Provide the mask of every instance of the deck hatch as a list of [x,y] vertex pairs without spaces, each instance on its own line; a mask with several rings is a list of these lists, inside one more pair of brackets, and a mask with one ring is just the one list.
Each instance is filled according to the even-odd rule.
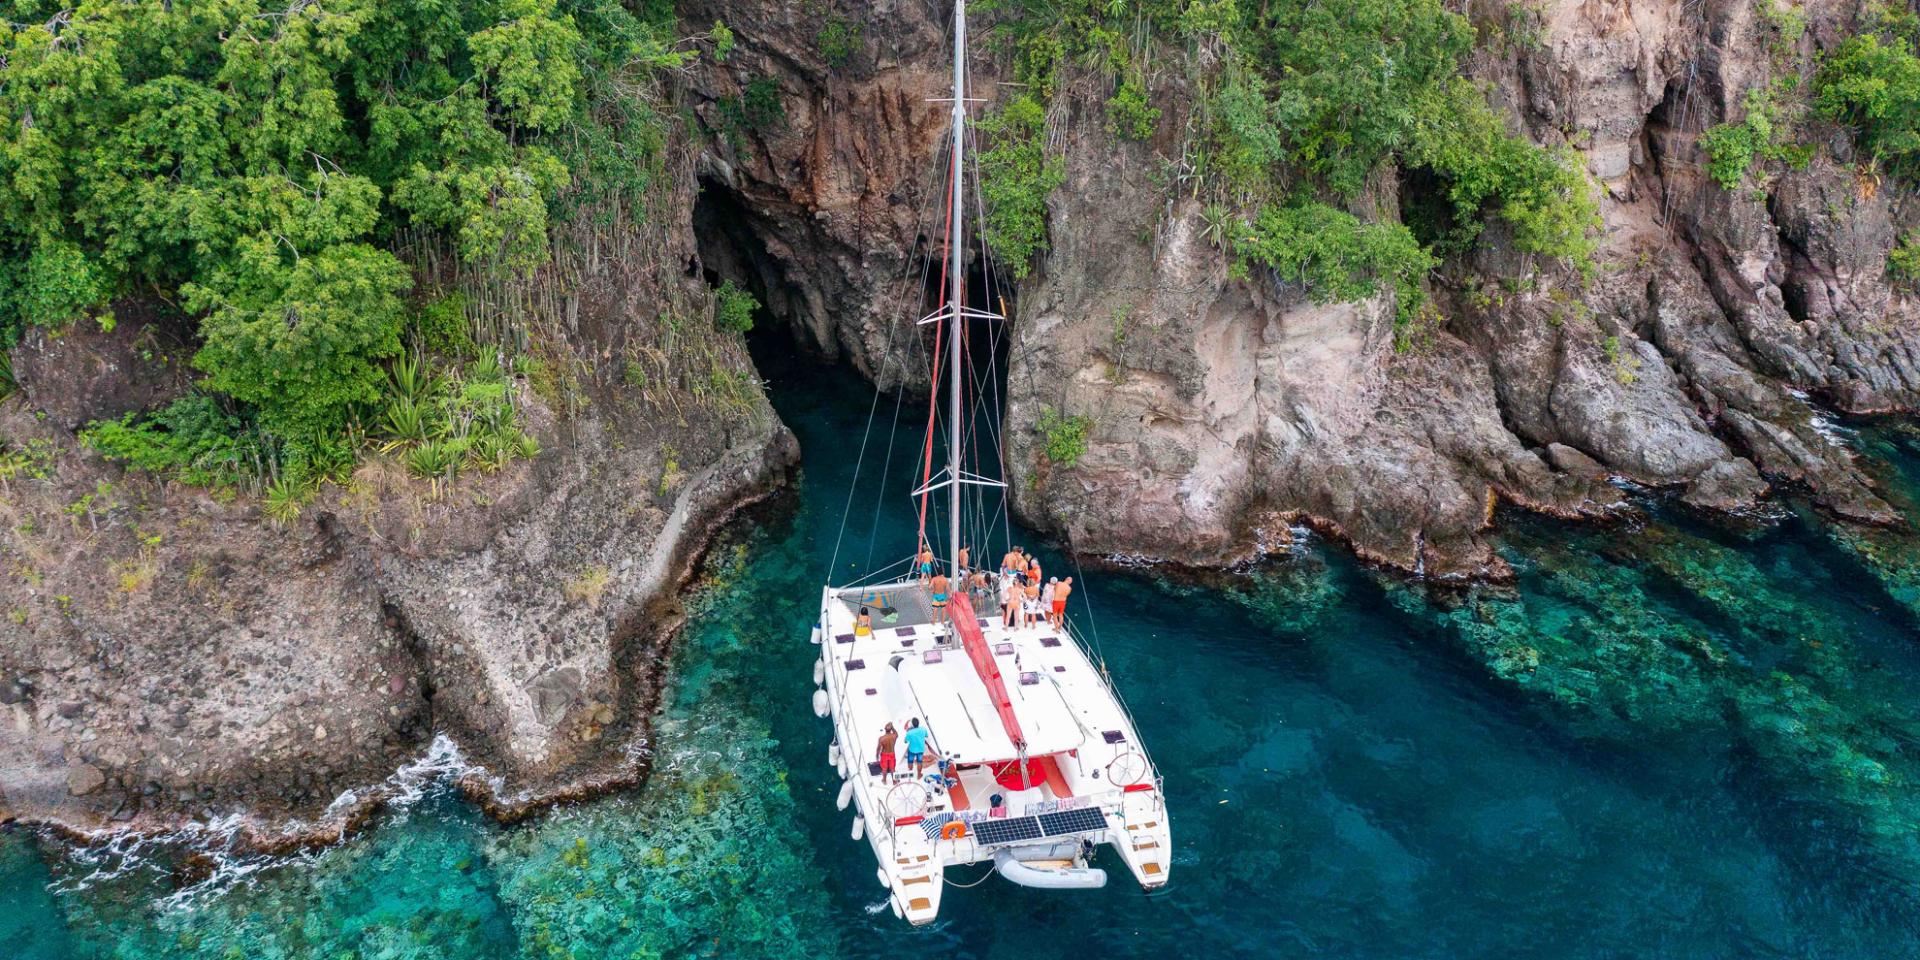
[[855,634],[848,633],[836,635],[835,642],[842,644],[852,644],[855,640]]

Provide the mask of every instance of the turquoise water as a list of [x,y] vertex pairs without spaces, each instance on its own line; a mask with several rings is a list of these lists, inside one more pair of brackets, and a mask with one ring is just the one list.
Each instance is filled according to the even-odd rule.
[[[948,895],[936,926],[910,931],[886,912],[866,844],[850,841],[825,756],[827,729],[809,712],[811,647],[803,640],[839,522],[869,396],[861,385],[763,359],[782,414],[800,435],[807,460],[798,493],[737,527],[708,562],[659,732],[657,773],[648,786],[511,829],[490,825],[458,800],[436,793],[320,856],[271,865],[224,889],[181,889],[158,864],[108,878],[30,835],[0,835],[0,958],[900,957],[1277,956],[1395,957],[1887,957],[1920,955],[1920,792],[1920,542],[1902,531],[1850,532],[1791,502],[1781,517],[1742,525],[1706,521],[1655,498],[1605,527],[1507,517],[1504,547],[1521,575],[1516,587],[1433,593],[1357,566],[1337,547],[1311,543],[1299,554],[1205,583],[1169,580],[1150,571],[1096,574],[1076,615],[1097,637],[1168,782],[1177,850],[1171,889],[1149,898],[1122,882],[1100,892],[1051,894],[1015,889],[996,879]],[[1920,492],[1920,435],[1902,424],[1875,424],[1853,439],[1897,497]],[[877,476],[863,477],[841,565],[866,565]],[[876,561],[903,549],[905,497],[889,497]]]

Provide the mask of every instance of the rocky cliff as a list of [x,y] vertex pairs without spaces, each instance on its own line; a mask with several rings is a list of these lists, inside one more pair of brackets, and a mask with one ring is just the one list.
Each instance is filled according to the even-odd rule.
[[[1773,484],[1801,485],[1835,515],[1870,524],[1896,519],[1824,428],[1823,409],[1852,413],[1911,409],[1918,388],[1916,302],[1888,285],[1885,266],[1895,240],[1920,217],[1908,191],[1870,172],[1841,128],[1803,111],[1798,134],[1816,148],[1804,169],[1775,163],[1732,191],[1707,178],[1701,133],[1741,114],[1744,96],[1780,76],[1804,79],[1817,55],[1860,28],[1857,3],[1807,4],[1805,30],[1783,29],[1763,2],[1478,3],[1467,12],[1484,30],[1471,68],[1514,129],[1543,144],[1576,148],[1601,195],[1602,232],[1592,271],[1519,253],[1496,225],[1427,280],[1440,318],[1411,337],[1394,329],[1387,298],[1321,306],[1275,278],[1235,276],[1185,182],[1196,52],[1164,51],[1148,83],[1161,116],[1144,143],[1114,137],[1104,105],[1110,82],[1084,70],[1063,82],[1047,113],[1048,146],[1067,174],[1047,200],[1049,248],[1018,292],[1009,358],[1007,449],[1019,513],[1083,550],[1215,565],[1246,558],[1301,521],[1338,535],[1377,561],[1438,577],[1503,575],[1487,537],[1500,503],[1567,516],[1602,514],[1620,500],[1619,482],[1673,490],[1705,510],[1742,512],[1764,504]],[[851,359],[886,385],[926,377],[917,339],[885,332],[898,318],[900,255],[926,243],[927,227],[905,212],[930,196],[925,176],[940,133],[941,17],[933,4],[895,4],[858,15],[862,46],[836,68],[819,53],[821,21],[788,4],[709,4],[741,27],[743,54],[693,81],[708,110],[754,81],[779,89],[787,120],[718,153],[713,183],[752,211],[740,223],[761,274],[789,291],[773,301],[811,344]],[[1049,413],[1089,420],[1085,450],[1069,464],[1050,461],[1040,423]],[[1358,207],[1395,210],[1431,186],[1382,170]],[[975,91],[993,101],[1005,54],[975,65]]]
[[797,450],[756,388],[739,335],[708,333],[711,305],[691,230],[695,150],[679,146],[652,227],[592,227],[595,243],[574,245],[518,293],[546,304],[533,373],[510,380],[520,421],[542,445],[538,457],[448,482],[419,480],[391,458],[372,457],[344,484],[328,484],[295,520],[274,522],[254,498],[165,483],[107,462],[75,441],[85,423],[155,406],[186,388],[188,346],[158,311],[124,307],[111,333],[81,324],[57,336],[39,334],[14,352],[20,392],[0,406],[10,468],[0,487],[0,610],[1,812],[80,827],[163,828],[240,809],[329,830],[381,797],[377,788],[327,810],[346,791],[378,784],[444,733],[490,775],[481,786],[505,807],[637,774],[676,592],[708,534],[735,509],[777,487]]

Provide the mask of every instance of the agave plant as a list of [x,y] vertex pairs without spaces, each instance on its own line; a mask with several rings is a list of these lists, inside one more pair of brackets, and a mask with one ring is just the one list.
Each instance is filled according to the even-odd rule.
[[511,438],[496,430],[487,430],[474,435],[470,446],[469,460],[478,467],[487,472],[495,472],[513,460],[515,455],[514,443]]
[[437,386],[437,378],[423,358],[416,353],[408,353],[396,359],[390,367],[389,376],[394,397],[419,404],[426,400]]
[[390,439],[382,448],[389,451],[409,443],[424,442],[432,434],[428,415],[414,399],[397,396],[387,407],[381,425],[382,432]]
[[468,365],[466,375],[469,380],[484,382],[491,382],[504,380],[504,373],[498,352],[488,352],[483,354]]
[[275,523],[284,525],[298,518],[311,494],[311,486],[294,477],[284,475],[270,482],[265,495],[264,508],[267,514]]
[[409,471],[415,476],[436,481],[449,476],[455,471],[466,451],[467,445],[464,440],[441,440],[423,443],[408,452],[406,460]]
[[516,455],[523,459],[534,459],[540,454],[541,448],[537,439],[530,434],[516,428],[512,430]]

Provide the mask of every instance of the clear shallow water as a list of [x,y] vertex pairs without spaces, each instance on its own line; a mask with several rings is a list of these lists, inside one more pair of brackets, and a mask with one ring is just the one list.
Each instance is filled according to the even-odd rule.
[[[1905,534],[1844,531],[1805,511],[1748,530],[1704,522],[1660,505],[1607,528],[1512,518],[1505,538],[1519,585],[1430,595],[1324,547],[1204,586],[1109,572],[1089,584],[1100,644],[1168,781],[1178,851],[1171,890],[1149,899],[1123,883],[1095,893],[1039,894],[997,880],[948,894],[937,926],[909,932],[886,912],[865,844],[850,841],[825,756],[827,729],[809,711],[811,647],[802,640],[839,524],[868,395],[862,386],[762,359],[783,415],[799,434],[808,459],[797,496],[715,550],[680,651],[651,784],[514,829],[491,825],[455,799],[433,795],[331,852],[257,873],[241,886],[179,904],[164,870],[138,870],[76,890],[90,869],[28,836],[0,836],[0,958],[873,957],[1299,956],[1378,957],[1887,957],[1920,955],[1918,816],[1920,543]],[[1881,424],[1855,438],[1900,497],[1920,490],[1920,441],[1909,427]],[[877,476],[863,476],[841,564],[866,564]],[[875,559],[896,557],[910,542],[904,496],[888,497]]]

